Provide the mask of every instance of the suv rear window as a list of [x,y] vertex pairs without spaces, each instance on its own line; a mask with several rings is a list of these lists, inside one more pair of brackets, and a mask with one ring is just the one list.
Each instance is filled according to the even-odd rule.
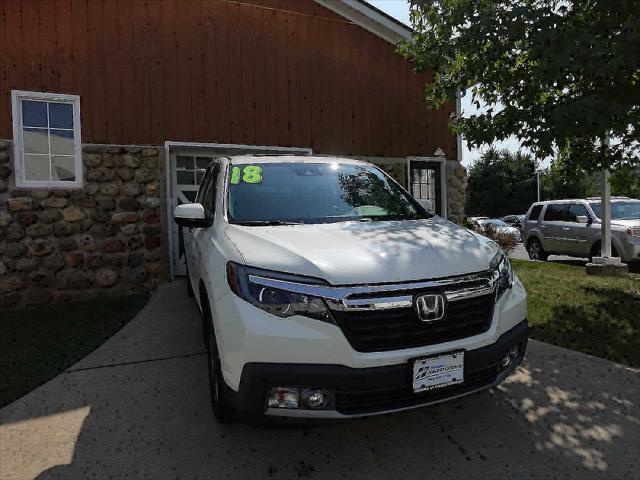
[[543,205],[534,205],[528,217],[529,222],[530,221],[537,221],[539,218],[542,211]]
[[568,214],[569,204],[549,204],[547,207],[544,218],[545,221],[566,221],[568,218]]

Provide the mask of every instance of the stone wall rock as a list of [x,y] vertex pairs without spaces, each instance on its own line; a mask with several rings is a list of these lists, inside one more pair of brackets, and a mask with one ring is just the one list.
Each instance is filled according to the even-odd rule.
[[447,186],[448,218],[452,221],[462,225],[465,219],[465,209],[467,181],[467,171],[458,161],[450,160],[447,163]]
[[86,145],[83,149],[84,188],[72,190],[48,189],[19,189],[15,187],[14,166],[11,143],[0,140],[0,302],[0,309],[27,305],[64,302],[109,290],[154,289],[169,269],[161,249],[166,248],[166,233],[160,210],[160,190],[162,183],[163,148],[157,147],[133,147]]

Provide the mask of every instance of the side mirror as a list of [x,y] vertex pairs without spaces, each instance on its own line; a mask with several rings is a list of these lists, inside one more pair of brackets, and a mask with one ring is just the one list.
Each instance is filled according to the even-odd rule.
[[590,218],[587,216],[578,216],[576,217],[577,223],[584,224],[590,224]]
[[191,228],[202,228],[210,226],[212,223],[212,219],[206,217],[204,207],[199,203],[188,203],[186,204],[178,205],[174,210],[174,219],[179,226]]

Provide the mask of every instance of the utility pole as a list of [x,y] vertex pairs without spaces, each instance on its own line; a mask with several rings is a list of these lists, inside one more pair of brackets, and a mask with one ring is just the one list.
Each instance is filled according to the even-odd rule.
[[[586,265],[586,275],[615,276],[619,276],[626,277],[628,273],[628,265],[621,262],[619,257],[611,257],[612,253],[611,238],[611,201],[609,177],[610,174],[608,169],[604,168],[602,172],[601,205],[601,212],[600,216],[601,224],[601,253],[599,257],[593,257],[592,263]],[[603,142],[603,150],[608,150],[610,142],[609,136],[606,136]]]
[[601,257],[606,259],[611,257],[611,203],[610,194],[609,173],[608,169],[604,169],[602,173],[602,182],[601,205],[602,216],[601,220],[602,222],[601,226],[602,230]]
[[540,169],[536,170],[537,184],[537,201],[540,202],[541,200],[540,180],[540,179]]

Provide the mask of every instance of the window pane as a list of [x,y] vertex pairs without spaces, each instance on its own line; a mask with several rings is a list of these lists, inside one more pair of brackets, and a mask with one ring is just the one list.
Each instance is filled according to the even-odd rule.
[[428,185],[424,184],[421,186],[420,198],[427,198],[429,197],[428,192]]
[[47,127],[47,118],[46,103],[42,102],[27,100],[22,100],[22,112],[23,126],[34,127]]
[[33,155],[24,155],[25,180],[42,181],[50,181],[49,162],[49,156]]
[[584,205],[583,205],[574,204],[570,205],[568,217],[570,222],[577,222],[577,216],[584,216],[589,217],[588,211]]
[[193,185],[194,183],[194,175],[193,171],[178,171],[176,172],[177,176],[177,184],[186,185]]
[[52,156],[52,180],[67,181],[75,181],[75,158],[72,156]]
[[536,221],[538,220],[543,207],[542,205],[537,205],[532,208],[532,209],[530,214],[528,218],[528,220],[532,221]]
[[211,157],[196,157],[196,168],[202,169],[206,169],[208,165],[211,161]]
[[566,217],[565,213],[569,214],[568,213],[568,204],[550,204],[547,208],[544,218],[545,221],[563,221]]
[[23,130],[24,148],[24,152],[28,154],[31,153],[48,154],[49,150],[47,130],[45,129],[26,128]]
[[73,129],[73,105],[68,103],[49,103],[49,124],[50,128],[62,128]]
[[177,169],[182,170],[193,170],[194,168],[194,164],[193,157],[187,156],[177,156],[176,161],[176,165]]
[[67,130],[50,130],[51,137],[50,138],[51,151],[52,155],[59,154],[74,154],[74,146],[73,131]]

